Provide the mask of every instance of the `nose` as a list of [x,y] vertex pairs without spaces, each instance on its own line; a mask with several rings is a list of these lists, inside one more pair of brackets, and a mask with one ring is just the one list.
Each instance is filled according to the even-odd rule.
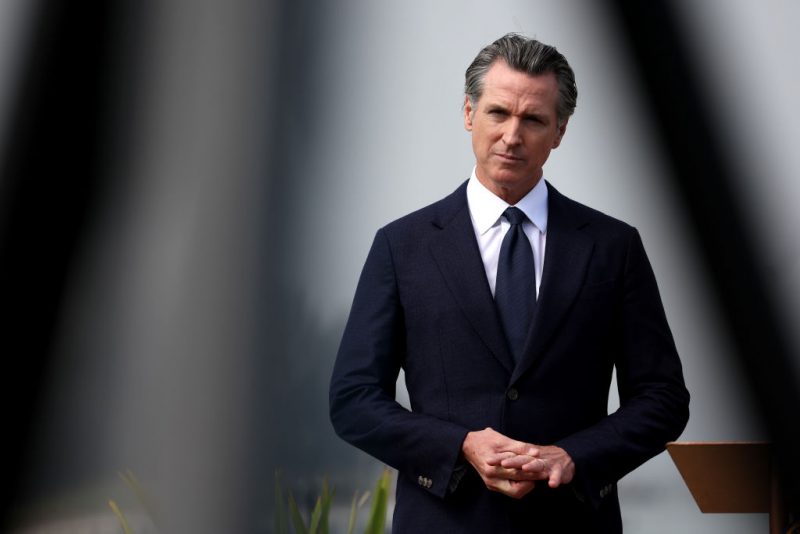
[[506,120],[503,136],[504,143],[508,146],[515,146],[521,143],[521,139],[520,130],[521,126],[521,122],[518,118],[514,117],[507,121]]

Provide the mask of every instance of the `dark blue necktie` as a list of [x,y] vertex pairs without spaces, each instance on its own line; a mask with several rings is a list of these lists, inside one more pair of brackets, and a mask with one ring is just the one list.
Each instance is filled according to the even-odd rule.
[[500,250],[495,291],[495,301],[510,349],[516,361],[519,361],[530,325],[533,318],[536,302],[535,274],[533,252],[529,241],[522,228],[522,224],[527,218],[522,211],[514,207],[508,207],[502,215],[510,222],[510,227],[503,239]]

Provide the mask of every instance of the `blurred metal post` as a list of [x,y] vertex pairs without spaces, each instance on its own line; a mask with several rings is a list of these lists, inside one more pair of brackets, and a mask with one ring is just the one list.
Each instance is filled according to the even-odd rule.
[[[697,72],[697,64],[670,2],[666,0],[639,2],[635,0],[615,0],[608,3],[609,9],[616,15],[624,42],[641,82],[641,89],[651,110],[671,172],[672,182],[682,201],[697,238],[697,248],[713,282],[718,306],[737,351],[731,356],[749,381],[758,411],[774,443],[786,492],[793,509],[797,510],[797,498],[800,494],[800,429],[796,415],[800,402],[800,394],[792,363],[795,350],[766,275],[757,237],[752,234],[734,186],[739,170],[733,164],[710,113],[712,95],[706,94]],[[753,97],[767,98],[765,94]]]

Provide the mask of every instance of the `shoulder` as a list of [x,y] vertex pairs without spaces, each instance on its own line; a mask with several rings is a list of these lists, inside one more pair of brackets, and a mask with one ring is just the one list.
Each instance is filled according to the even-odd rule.
[[442,199],[423,207],[393,221],[383,227],[378,231],[383,233],[391,240],[412,238],[417,239],[423,235],[432,232],[445,226],[463,210],[467,210],[466,189],[466,182],[464,182],[452,193]]
[[574,200],[562,194],[548,182],[548,196],[549,217],[551,222],[557,224],[564,224],[581,230],[597,237],[603,236],[611,238],[616,237],[625,239],[638,232],[635,228],[626,222]]

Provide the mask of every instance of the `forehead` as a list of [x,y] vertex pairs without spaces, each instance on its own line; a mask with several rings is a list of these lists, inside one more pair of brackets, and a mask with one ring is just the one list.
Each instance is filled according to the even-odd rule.
[[525,107],[550,108],[554,111],[558,96],[558,84],[554,73],[546,73],[538,75],[531,75],[511,68],[504,61],[497,61],[490,68],[485,75],[482,94],[480,99],[481,103],[490,103]]

